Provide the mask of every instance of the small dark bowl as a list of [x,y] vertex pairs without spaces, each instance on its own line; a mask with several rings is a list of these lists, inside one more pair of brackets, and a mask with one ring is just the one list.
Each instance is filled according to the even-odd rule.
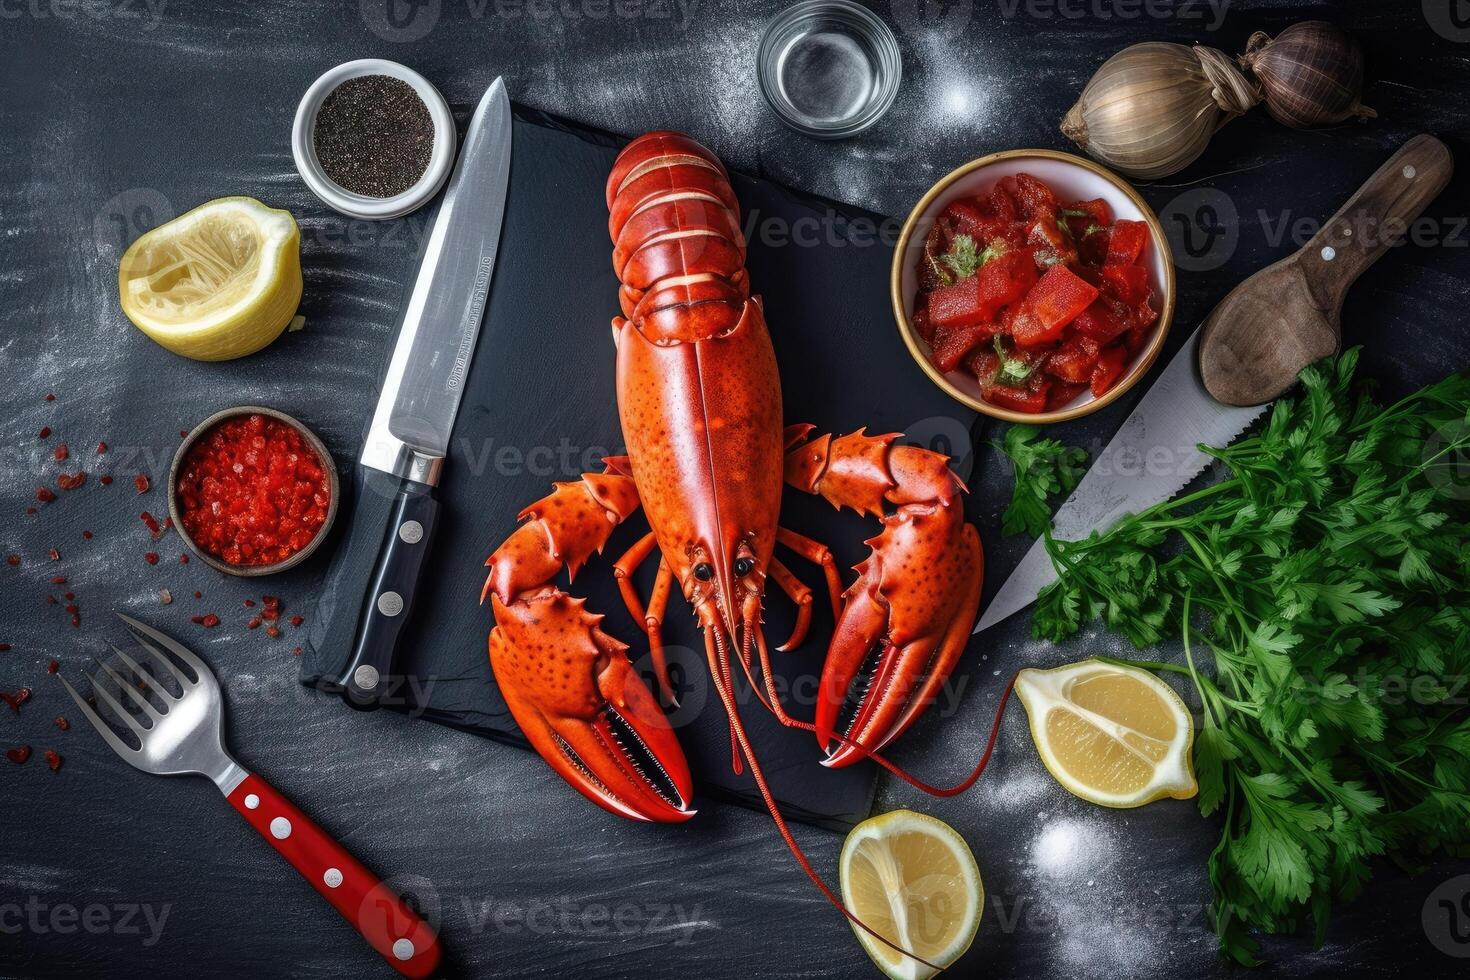
[[[224,573],[245,577],[258,577],[287,570],[301,563],[316,550],[327,536],[337,513],[340,493],[339,479],[333,458],[324,443],[306,426],[295,418],[277,410],[260,406],[242,406],[217,412],[193,427],[176,451],[169,472],[167,497],[169,513],[175,529],[193,554],[208,565]],[[199,438],[223,421],[253,414],[267,416],[294,428],[318,455],[328,476],[330,495],[328,510],[323,524],[308,544],[282,561],[267,565],[232,565],[209,553],[195,543],[184,526],[178,501],[177,486],[178,473],[184,458]]]

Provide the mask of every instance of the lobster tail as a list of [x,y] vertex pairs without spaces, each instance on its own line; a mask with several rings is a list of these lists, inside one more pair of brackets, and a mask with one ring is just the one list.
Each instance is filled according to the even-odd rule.
[[634,140],[618,155],[605,190],[610,212],[609,231],[614,244],[613,267],[621,283],[620,301],[624,315],[648,339],[699,340],[729,332],[738,324],[750,291],[745,269],[745,241],[740,229],[739,207],[724,168],[710,152],[694,140],[673,132],[654,132]]

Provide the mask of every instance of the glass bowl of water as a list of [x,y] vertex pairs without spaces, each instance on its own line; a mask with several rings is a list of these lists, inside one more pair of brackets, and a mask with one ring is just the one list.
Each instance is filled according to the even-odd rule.
[[891,29],[871,11],[850,0],[803,0],[774,17],[765,30],[758,53],[758,78],[763,95],[785,124],[809,136],[826,139],[846,138],[868,128],[888,110],[896,96],[903,71],[898,43]]

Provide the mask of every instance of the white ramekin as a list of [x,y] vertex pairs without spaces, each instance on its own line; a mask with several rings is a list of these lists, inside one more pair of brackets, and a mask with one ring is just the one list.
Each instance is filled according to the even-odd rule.
[[[378,220],[400,217],[420,207],[438,192],[452,169],[457,141],[455,125],[447,103],[437,89],[416,72],[399,63],[381,59],[360,59],[341,64],[324,73],[311,85],[300,102],[293,124],[292,151],[297,169],[309,188],[325,203],[337,211],[355,218]],[[434,129],[434,142],[429,163],[424,173],[414,185],[402,193],[388,198],[369,197],[348,191],[331,180],[325,173],[315,153],[313,135],[317,113],[326,97],[347,79],[370,75],[384,75],[404,81],[412,86],[429,111]]]

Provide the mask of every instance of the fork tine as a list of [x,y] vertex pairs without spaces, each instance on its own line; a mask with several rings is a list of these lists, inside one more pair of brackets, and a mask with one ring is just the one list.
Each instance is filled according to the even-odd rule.
[[166,664],[179,683],[185,687],[191,687],[195,683],[186,677],[157,649],[147,642],[149,638],[169,651],[193,669],[200,682],[208,683],[214,680],[213,675],[203,661],[181,644],[151,627],[122,613],[115,613],[127,626],[141,645],[153,652],[155,656]]
[[98,682],[98,678],[92,677],[91,681],[94,696],[108,705],[122,722],[128,726],[140,739],[144,738],[148,730],[143,728],[136,720],[131,713]]
[[98,715],[95,711],[67,680],[63,675],[56,675],[84,715],[111,748],[120,756],[131,764],[138,766],[137,758],[141,755],[141,749],[135,749],[122,740]]
[[[155,725],[161,720],[162,716],[147,698],[135,686],[112,667],[94,655],[92,658],[99,668],[104,672],[118,685],[119,689],[125,691],[133,702],[139,706]],[[121,651],[114,646],[111,648],[121,656]]]
[[170,691],[155,677],[151,673],[144,671],[140,664],[124,651],[113,644],[109,642],[109,646],[118,658],[124,662],[126,666],[146,682],[152,690],[166,700],[177,701]]

